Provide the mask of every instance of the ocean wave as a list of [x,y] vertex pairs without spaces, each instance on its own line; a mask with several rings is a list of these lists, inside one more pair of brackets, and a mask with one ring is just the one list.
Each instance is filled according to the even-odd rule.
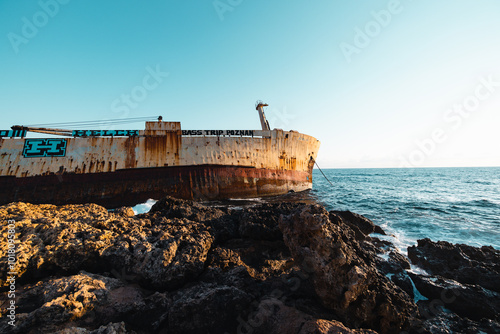
[[474,199],[476,200],[466,201],[461,201],[453,203],[452,206],[460,206],[477,207],[481,208],[482,207],[489,208],[496,207],[500,208],[500,201],[496,201],[489,199]]
[[428,237],[434,240],[442,240],[477,245],[487,244],[500,249],[500,185],[499,173],[500,168],[427,168],[410,170],[400,169],[369,170],[363,169],[325,170],[327,177],[336,179],[334,190],[319,174],[314,180],[313,190],[319,201],[329,209],[345,209],[365,215],[376,223],[383,222],[387,231],[397,235],[402,247],[415,243],[417,239]]
[[467,180],[463,182],[469,184],[486,185],[496,185],[498,184],[490,181],[468,180]]

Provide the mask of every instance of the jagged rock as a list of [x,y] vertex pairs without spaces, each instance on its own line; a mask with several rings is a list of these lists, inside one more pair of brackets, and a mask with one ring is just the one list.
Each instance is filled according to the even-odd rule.
[[378,257],[375,259],[377,267],[383,274],[387,275],[404,274],[406,270],[411,268],[409,261],[400,253],[392,250],[386,252],[383,256],[386,258]]
[[247,308],[252,299],[250,295],[236,287],[206,284],[201,284],[191,288],[180,290],[173,297],[174,301],[169,311],[168,320],[168,333],[190,334],[215,333],[222,333],[229,328],[235,328],[237,324],[237,317],[243,310]]
[[134,210],[130,207],[121,207],[113,210],[113,213],[124,217],[131,217],[135,215]]
[[[390,242],[367,235],[377,231],[365,217],[349,213],[327,212],[321,206],[296,203],[275,203],[235,209],[210,207],[188,201],[166,198],[158,202],[150,213],[131,216],[129,208],[111,212],[95,204],[61,206],[14,203],[0,207],[0,216],[5,220],[16,219],[17,258],[16,295],[16,333],[170,333],[234,333],[252,321],[254,333],[375,333],[360,327],[378,329],[384,334],[406,329],[412,332],[434,330],[439,322],[448,321],[449,329],[474,328],[489,333],[499,324],[494,320],[477,322],[462,319],[453,313],[423,314],[421,324],[411,321],[420,315],[410,297],[413,287],[406,273],[408,262]],[[7,301],[7,243],[0,243],[0,305]],[[497,260],[486,256],[483,264],[478,257],[476,267],[496,268]],[[0,332],[11,333],[13,329],[6,325],[6,317],[0,317]],[[495,312],[495,304],[487,298],[486,312]],[[0,234],[5,240],[8,232],[5,225],[1,225]],[[424,312],[433,306],[424,307],[426,301],[420,301],[418,306]],[[478,290],[469,289],[469,296],[473,301]],[[274,301],[282,303],[270,309],[265,306]],[[5,306],[0,306],[1,314],[6,315]],[[471,250],[463,254],[476,254]]]
[[410,263],[407,258],[402,255],[401,253],[392,251],[389,254],[389,260],[390,262],[396,264],[399,268],[397,269],[410,269],[411,267]]
[[311,320],[305,323],[301,330],[298,334],[361,334],[378,334],[375,331],[366,329],[353,330],[346,327],[341,323],[337,321],[329,321],[321,319]]
[[67,328],[58,331],[53,334],[134,334],[134,331],[127,331],[124,322],[120,323],[111,323],[102,326],[95,330],[90,331],[84,328],[75,327]]
[[474,334],[478,333],[495,334],[500,333],[500,325],[499,323],[489,319],[483,319],[480,321],[474,321],[467,318],[462,318],[452,312],[444,312],[440,309],[440,304],[433,301],[419,301],[418,304],[420,312],[424,317],[425,320],[416,327],[411,329],[409,334],[438,334],[461,333]]
[[212,266],[218,267],[224,270],[238,266],[245,266],[240,257],[238,253],[230,249],[226,248],[216,247],[210,253],[209,264]]
[[293,334],[332,334],[336,333],[349,334],[376,334],[376,331],[362,329],[360,330],[353,330],[346,327],[341,323],[334,320],[330,321],[322,319],[316,319],[309,315],[292,308],[285,305],[279,300],[274,298],[261,300],[255,313],[251,315],[247,321],[240,320],[238,329],[240,333],[267,334],[280,334],[284,333]]
[[147,216],[152,217],[158,216],[169,219],[173,218],[186,219],[196,222],[206,221],[218,218],[224,215],[225,212],[217,208],[211,208],[192,201],[178,199],[168,196],[156,202],[152,207]]
[[[386,250],[386,253],[380,256],[375,258],[376,266],[382,274],[386,275],[391,281],[405,292],[406,292],[412,300],[414,296],[413,286],[410,278],[407,273],[407,270],[411,268],[409,261],[401,253],[397,252],[389,247],[390,250]],[[384,256],[384,258],[380,257]]]
[[208,221],[204,221],[205,225],[210,226],[211,228],[211,233],[217,243],[222,243],[226,241],[239,238],[239,223],[240,225],[239,219],[242,212],[233,211],[228,214],[220,217],[216,219],[212,219]]
[[328,212],[322,207],[318,205],[310,205],[299,208],[290,215],[281,217],[280,226],[283,233],[285,242],[290,249],[295,260],[301,267],[308,268],[312,273],[316,291],[323,304],[336,312],[347,325],[355,328],[364,327],[371,328],[384,333],[398,333],[402,330],[409,328],[413,317],[418,314],[417,307],[409,297],[386,277],[379,273],[373,264],[365,262],[356,252],[360,247],[354,237],[345,232],[350,228],[337,216]]
[[279,215],[276,214],[275,206],[271,205],[267,205],[259,208],[259,211],[251,210],[247,210],[242,213],[239,219],[240,223],[239,228],[239,233],[242,237],[257,240],[282,240],[282,234],[278,226]]
[[428,277],[411,273],[409,273],[417,289],[426,297],[434,301],[438,305],[443,306],[453,311],[463,317],[467,317],[473,320],[479,320],[486,318],[500,320],[500,294],[477,285],[462,284],[456,281],[438,276],[439,277]]
[[[29,333],[34,328],[42,332],[54,332],[65,327],[69,324],[73,324],[79,327],[86,326],[99,326],[122,318],[131,312],[147,308],[142,292],[135,287],[125,284],[119,280],[83,272],[77,275],[39,282],[33,285],[24,286],[17,294],[16,303],[18,307],[16,311],[16,326],[12,327],[7,323],[8,319],[3,318],[0,322],[0,333]],[[117,333],[121,333],[118,329],[124,326],[111,326],[116,329]],[[111,331],[101,331],[98,333],[114,333]],[[3,307],[2,314],[6,314]]]
[[[461,244],[452,244],[444,241],[434,242],[428,239],[418,240],[417,246],[408,247],[408,255],[412,262],[427,271],[431,276],[418,275],[409,273],[416,287],[429,301],[421,301],[418,305],[428,305],[425,308],[421,307],[425,321],[422,327],[432,333],[437,332],[445,333],[445,330],[438,330],[439,326],[447,328],[452,332],[477,333],[481,331],[487,333],[497,333],[500,326],[499,320],[500,308],[500,284],[500,252],[491,247],[484,246],[479,248]],[[451,313],[444,311],[443,307],[456,313]]]
[[[20,281],[29,282],[51,275],[70,275],[82,270],[101,273],[110,272],[116,277],[133,280],[145,286],[162,290],[176,288],[186,280],[192,279],[201,273],[213,239],[206,225],[184,219],[157,219],[154,224],[149,220],[118,216],[95,204],[44,208],[38,212],[35,205],[21,203],[16,206],[8,206],[5,215],[7,219],[23,218],[16,225],[17,237],[20,241],[17,269]],[[0,260],[0,283],[5,284],[7,264],[7,258],[3,256]],[[6,253],[6,245],[2,242],[0,255]],[[4,227],[1,233],[6,233]]]
[[[386,235],[382,228],[377,225],[375,225],[372,221],[361,215],[354,213],[350,211],[332,211],[330,212],[340,217],[343,221],[346,224],[354,231],[355,231],[357,239],[363,239],[368,235],[372,233],[378,233],[384,235]],[[361,231],[362,235],[358,233]]]
[[414,294],[413,285],[411,279],[407,273],[407,272],[403,271],[389,276],[392,282],[399,287],[409,295],[411,299],[414,299]]
[[[83,233],[78,226],[68,226],[60,220],[72,220],[81,221],[80,226],[84,225],[88,222],[98,222],[108,215],[107,211],[103,208],[93,204],[57,207],[52,205],[34,205],[22,203],[12,203],[5,206],[0,207],[0,216],[7,220],[15,220],[16,240],[20,243],[16,244],[17,258],[16,268],[17,278],[23,281],[24,276],[33,275],[37,278],[46,276],[46,269],[52,269],[53,265],[48,258],[59,256],[68,262],[75,261],[74,267],[78,269],[81,263],[79,257],[83,255],[82,249],[78,250],[76,244],[83,245],[80,239],[73,245],[66,244],[61,248],[59,243],[68,239],[76,233]],[[7,252],[7,243],[0,243],[0,286],[5,285],[6,273],[8,272]],[[7,236],[7,225],[1,225],[1,236]],[[60,252],[55,253],[52,249],[60,247]],[[69,253],[69,257],[65,256]]]
[[485,246],[478,248],[462,244],[452,244],[444,241],[434,242],[429,239],[420,239],[417,246],[408,247],[408,255],[412,262],[430,273],[452,279],[465,284],[477,284],[487,289],[500,292],[500,251],[490,246]]

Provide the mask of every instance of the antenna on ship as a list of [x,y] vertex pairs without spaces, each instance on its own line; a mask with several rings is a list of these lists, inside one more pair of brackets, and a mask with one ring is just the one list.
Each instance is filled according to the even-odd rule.
[[269,131],[270,129],[269,123],[268,122],[265,116],[264,109],[262,109],[266,106],[268,106],[269,105],[260,100],[259,99],[256,103],[256,110],[258,110],[261,124],[263,132],[264,131]]

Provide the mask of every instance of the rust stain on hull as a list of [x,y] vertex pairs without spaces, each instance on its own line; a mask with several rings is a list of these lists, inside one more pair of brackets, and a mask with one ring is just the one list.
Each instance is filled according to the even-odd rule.
[[185,199],[206,200],[271,196],[285,193],[289,191],[303,191],[312,188],[312,176],[307,172],[261,169],[250,167],[205,165],[201,166],[164,167],[154,168],[129,169],[110,172],[83,174],[72,174],[37,176],[24,178],[6,177],[0,177],[0,188],[5,189],[15,189],[15,193],[8,194],[3,191],[0,195],[0,203],[3,204],[14,201],[24,201],[34,203],[52,203],[57,205],[87,202],[96,203],[111,208],[126,205],[134,205],[150,198],[158,199],[167,195]]
[[126,139],[125,144],[125,168],[134,168],[137,166],[136,159],[135,149],[137,146],[137,138],[135,137],[130,137]]

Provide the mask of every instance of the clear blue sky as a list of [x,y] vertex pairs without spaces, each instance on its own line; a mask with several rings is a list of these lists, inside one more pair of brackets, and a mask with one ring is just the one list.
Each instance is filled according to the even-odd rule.
[[[267,115],[272,127],[297,130],[315,136],[322,142],[318,161],[322,167],[476,166],[500,166],[500,4],[499,0],[397,1],[274,1],[256,0],[152,1],[4,0],[0,2],[0,128],[7,129],[14,124],[31,124],[163,115],[164,119],[181,121],[183,129],[258,129],[260,125],[254,103],[259,98],[268,103]],[[131,124],[120,127],[140,129],[144,124]]]

